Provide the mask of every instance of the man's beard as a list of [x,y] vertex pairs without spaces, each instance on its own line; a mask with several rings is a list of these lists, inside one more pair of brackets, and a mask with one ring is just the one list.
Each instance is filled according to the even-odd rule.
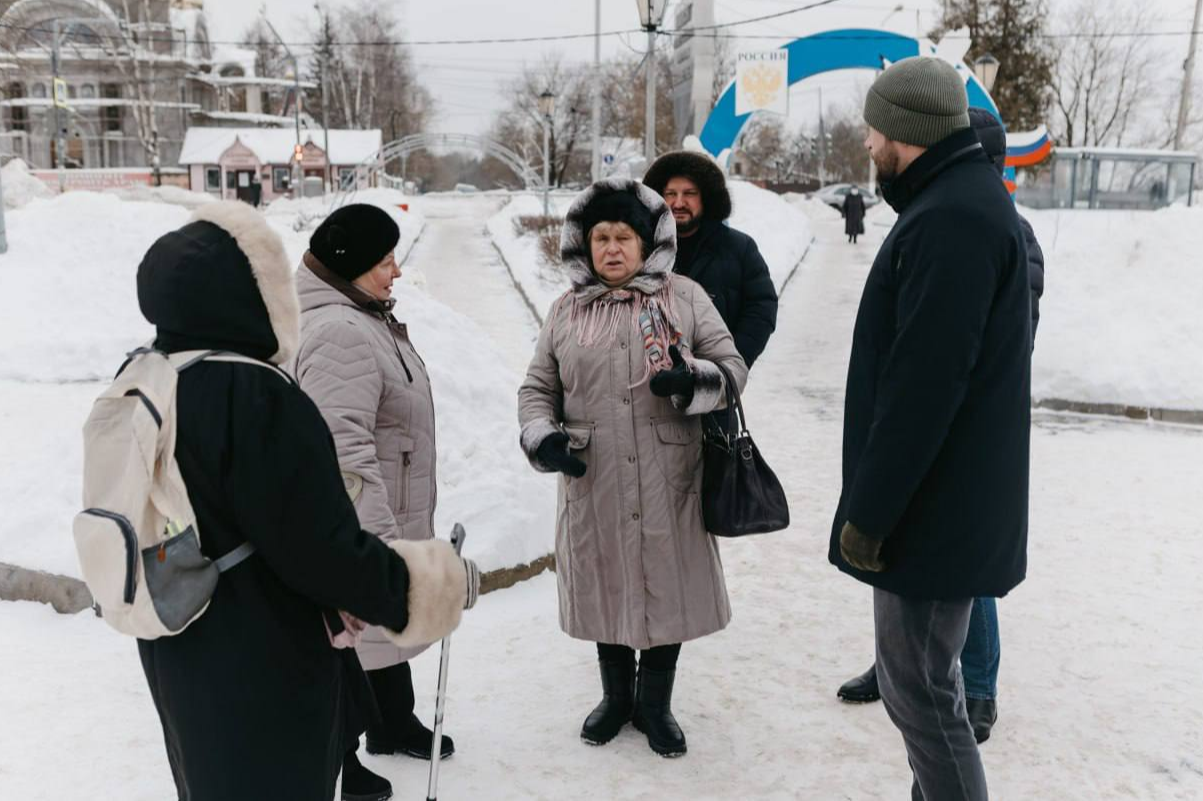
[[700,216],[690,214],[687,220],[675,220],[677,233],[679,235],[688,235],[693,233],[700,227],[701,221]]
[[879,181],[890,181],[896,179],[899,173],[899,158],[897,149],[890,145],[885,145],[880,152],[871,154],[872,159],[877,169]]

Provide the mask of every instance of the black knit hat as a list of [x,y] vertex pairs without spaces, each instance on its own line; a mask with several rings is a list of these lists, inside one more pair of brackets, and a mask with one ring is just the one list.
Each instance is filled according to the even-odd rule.
[[643,179],[643,183],[662,196],[668,183],[674,177],[685,177],[697,186],[701,194],[703,218],[721,222],[731,216],[732,203],[723,172],[716,162],[706,154],[688,151],[674,151],[661,156],[650,166]]
[[655,241],[655,221],[652,214],[633,192],[625,191],[611,191],[599,194],[583,210],[581,217],[581,226],[587,243],[592,227],[602,222],[622,222],[630,226],[641,239],[645,254],[650,251]]
[[387,254],[395,248],[400,238],[399,228],[387,212],[376,206],[365,204],[352,204],[337,209],[322,222],[310,238],[309,249],[324,266],[349,281],[353,281],[383,260]]

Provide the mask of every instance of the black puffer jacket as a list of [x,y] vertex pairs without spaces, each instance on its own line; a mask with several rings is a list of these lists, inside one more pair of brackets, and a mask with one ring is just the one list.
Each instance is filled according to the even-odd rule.
[[[400,631],[407,627],[410,574],[404,561],[377,538],[361,530],[342,481],[332,440],[320,413],[306,395],[276,371],[249,364],[204,362],[181,374],[178,387],[176,456],[196,514],[204,554],[215,559],[248,540],[258,551],[220,578],[209,609],[181,634],[138,643],[141,660],[164,729],[167,751],[180,799],[199,801],[283,799],[330,801],[347,737],[359,733],[349,700],[365,687],[353,650],[333,650],[323,625],[322,610],[345,609],[365,620]],[[144,315],[157,326],[156,346],[165,351],[220,348],[279,363],[296,341],[290,268],[265,222],[243,204],[213,203],[199,213],[214,221],[193,222],[155,242],[138,270],[138,296]],[[222,225],[242,231],[237,242]]]
[[[870,584],[903,596],[925,599],[951,599],[1004,595],[1025,577],[1029,472],[1031,321],[1025,247],[1013,204],[972,130],[965,129],[932,146],[882,191],[900,216],[881,247],[867,279],[856,322],[846,390],[843,453],[843,487],[831,534],[829,559],[841,569]],[[846,521],[883,543],[884,573],[860,572],[843,561],[838,538]]]
[[[970,108],[969,113],[970,122],[984,149],[1000,176],[1004,173],[1006,156],[1006,134],[1000,120],[987,110],[980,108]],[[1037,328],[1040,317],[1040,302],[1044,289],[1045,262],[1043,252],[1037,240],[1031,224],[1021,215],[1017,215],[1026,242],[1028,270],[1031,296],[1031,308],[1033,347]]]
[[662,155],[648,169],[643,182],[662,196],[669,181],[675,177],[687,178],[698,187],[702,203],[702,226],[693,236],[699,239],[691,250],[696,256],[690,263],[677,265],[674,269],[702,285],[715,305],[735,340],[736,347],[749,368],[764,350],[776,324],[778,298],[767,266],[753,238],[724,224],[732,212],[732,204],[724,173],[708,155],[686,151],[677,151]]

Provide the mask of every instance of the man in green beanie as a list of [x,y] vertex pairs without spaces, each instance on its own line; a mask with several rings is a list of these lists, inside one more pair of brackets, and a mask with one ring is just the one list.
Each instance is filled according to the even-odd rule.
[[1013,203],[970,125],[963,78],[951,64],[937,58],[919,57],[897,62],[879,76],[867,94],[863,115],[870,128],[865,143],[878,170],[883,197],[899,214],[868,275],[856,322],[845,397],[842,491],[832,528],[829,558],[839,569],[874,587],[877,683],[888,713],[902,734],[914,776],[912,798],[927,801],[986,801],[986,778],[967,715],[959,661],[975,597],[1002,597],[1024,579],[1026,566],[1030,406],[1031,319],[1025,244]]

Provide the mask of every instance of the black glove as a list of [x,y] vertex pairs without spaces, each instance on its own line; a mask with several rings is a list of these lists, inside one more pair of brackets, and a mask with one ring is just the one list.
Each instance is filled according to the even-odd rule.
[[840,550],[842,558],[851,566],[859,570],[869,572],[881,572],[885,570],[885,565],[879,556],[883,541],[875,539],[863,533],[850,522],[846,522],[842,529],[840,536]]
[[586,463],[569,453],[568,446],[570,439],[566,433],[556,432],[548,435],[538,447],[536,453],[536,457],[540,462],[556,471],[575,478],[582,478],[586,472]]
[[649,385],[653,394],[662,397],[669,397],[675,395],[682,396],[687,404],[692,400],[695,387],[696,378],[685,362],[678,348],[674,345],[670,347],[669,352],[674,366],[670,370],[657,372],[651,379]]

